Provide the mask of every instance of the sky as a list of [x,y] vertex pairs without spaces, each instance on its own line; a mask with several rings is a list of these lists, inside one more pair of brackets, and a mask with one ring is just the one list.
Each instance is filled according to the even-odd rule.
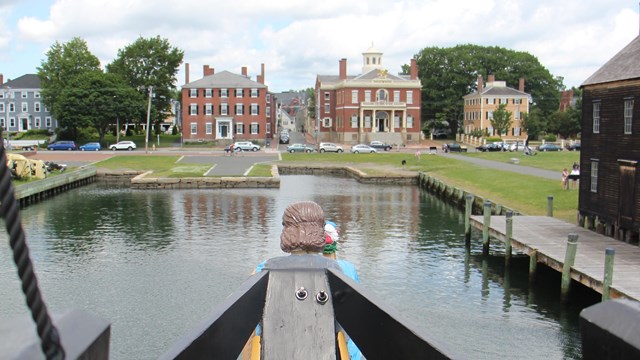
[[359,75],[362,68],[362,53],[372,46],[384,53],[382,63],[391,73],[398,73],[421,50],[428,47],[451,47],[461,44],[496,46],[532,54],[554,76],[563,77],[566,88],[577,87],[640,33],[639,2],[627,0],[371,0],[278,0],[274,1],[254,0],[221,1],[217,0],[0,0],[0,69],[5,81],[30,73],[37,73],[37,68],[46,58],[46,53],[55,42],[65,43],[76,36],[84,39],[92,53],[99,58],[103,67],[113,61],[119,51],[139,38],[162,37],[184,52],[184,61],[177,74],[177,88],[185,84],[185,62],[190,64],[190,82],[202,78],[204,65],[209,65],[217,72],[225,70],[240,74],[243,66],[248,67],[248,74],[254,81],[260,73],[261,64],[265,64],[265,81],[271,92],[279,92],[314,87],[316,75],[338,75],[340,58],[347,58],[347,75]]

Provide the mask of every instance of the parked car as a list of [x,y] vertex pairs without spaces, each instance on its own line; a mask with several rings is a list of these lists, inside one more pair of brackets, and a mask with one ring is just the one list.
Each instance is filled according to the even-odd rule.
[[537,150],[540,151],[561,151],[562,149],[561,147],[555,144],[551,143],[546,143],[539,146],[538,146]]
[[524,142],[519,141],[509,144],[508,149],[508,150],[512,152],[515,151],[520,151],[524,150]]
[[386,151],[390,151],[392,148],[392,146],[381,141],[373,141],[368,145],[371,147],[375,149],[378,149]]
[[80,150],[83,151],[97,151],[101,150],[101,146],[99,142],[90,142],[80,146]]
[[477,152],[478,151],[485,152],[489,152],[504,151],[503,144],[501,143],[489,143],[476,147]]
[[566,145],[566,149],[570,151],[580,151],[581,149],[581,143],[579,142],[575,142],[572,144],[568,144]]
[[284,131],[280,134],[279,139],[279,143],[282,144],[289,144],[290,138],[288,132],[284,132]]
[[448,137],[451,133],[451,130],[449,129],[435,129],[432,133],[433,138],[436,139],[440,138],[444,138]]
[[448,143],[443,146],[445,152],[467,152],[467,147],[456,142],[451,142],[453,143]]
[[117,143],[110,146],[111,151],[122,150],[126,150],[131,151],[135,149],[136,149],[136,144],[132,141],[121,141]]
[[57,141],[52,143],[47,146],[47,150],[76,150],[77,146],[75,142],[73,141]]
[[341,153],[343,152],[343,148],[333,143],[320,143],[318,149],[319,153],[330,152],[334,152]]
[[260,146],[255,144],[250,141],[238,141],[240,142],[235,142],[233,145],[234,150],[239,151],[237,150],[248,151],[255,151],[253,152],[260,150]]
[[354,154],[363,153],[377,153],[376,149],[368,145],[364,144],[359,144],[351,147],[351,153],[356,153]]
[[314,151],[314,148],[305,144],[296,143],[291,145],[287,146],[287,152],[293,153],[296,152],[303,152],[310,153]]

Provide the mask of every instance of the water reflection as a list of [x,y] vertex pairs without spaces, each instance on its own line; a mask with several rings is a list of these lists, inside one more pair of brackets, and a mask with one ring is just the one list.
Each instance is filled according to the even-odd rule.
[[[555,281],[552,273],[540,272],[538,283],[528,284],[528,259],[514,257],[511,269],[505,270],[502,245],[492,243],[490,257],[483,257],[480,241],[475,238],[469,251],[464,248],[463,217],[459,211],[413,186],[385,186],[361,184],[351,179],[307,176],[284,176],[279,189],[136,191],[129,189],[91,186],[74,190],[25,209],[22,217],[45,298],[52,309],[75,307],[82,308],[112,321],[112,359],[155,358],[197,323],[247,278],[257,263],[267,258],[282,255],[279,245],[282,212],[292,201],[313,200],[321,204],[329,218],[340,225],[344,239],[339,245],[339,256],[353,262],[358,268],[362,281],[368,289],[442,342],[466,357],[477,359],[510,358],[528,359],[551,358],[580,359],[580,340],[577,331],[578,313],[584,302],[564,307],[558,304],[559,291],[545,286],[545,281]],[[0,317],[26,311],[7,247],[0,247],[0,287],[3,291],[0,307]]]

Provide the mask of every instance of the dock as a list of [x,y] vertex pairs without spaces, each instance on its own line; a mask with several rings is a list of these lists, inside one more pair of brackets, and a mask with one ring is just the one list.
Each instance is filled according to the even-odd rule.
[[[536,265],[541,263],[562,273],[567,246],[568,234],[578,234],[577,249],[574,263],[569,273],[572,279],[602,294],[605,269],[605,252],[607,248],[616,250],[610,294],[611,298],[626,298],[640,301],[640,248],[636,245],[632,245],[597,233],[552,217],[542,216],[513,216],[511,246],[521,252],[536,257]],[[491,238],[506,242],[506,216],[490,216],[489,233]],[[484,216],[470,216],[470,226],[482,231],[484,226]]]

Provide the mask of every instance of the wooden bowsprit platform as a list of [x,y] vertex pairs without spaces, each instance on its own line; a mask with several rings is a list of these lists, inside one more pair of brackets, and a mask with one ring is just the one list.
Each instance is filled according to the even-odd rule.
[[[513,216],[513,230],[511,244],[513,248],[530,255],[534,254],[537,258],[537,263],[542,263],[562,273],[567,245],[568,234],[573,233],[578,234],[577,251],[574,265],[571,269],[571,278],[593,289],[598,292],[602,293],[605,264],[605,250],[612,247],[615,251],[615,258],[613,270],[613,280],[610,294],[612,298],[624,297],[640,301],[640,248],[614,239],[551,217],[539,216]],[[490,216],[489,236],[504,242],[506,241],[506,216]],[[471,216],[470,221],[471,226],[482,231],[483,227],[483,216]]]

